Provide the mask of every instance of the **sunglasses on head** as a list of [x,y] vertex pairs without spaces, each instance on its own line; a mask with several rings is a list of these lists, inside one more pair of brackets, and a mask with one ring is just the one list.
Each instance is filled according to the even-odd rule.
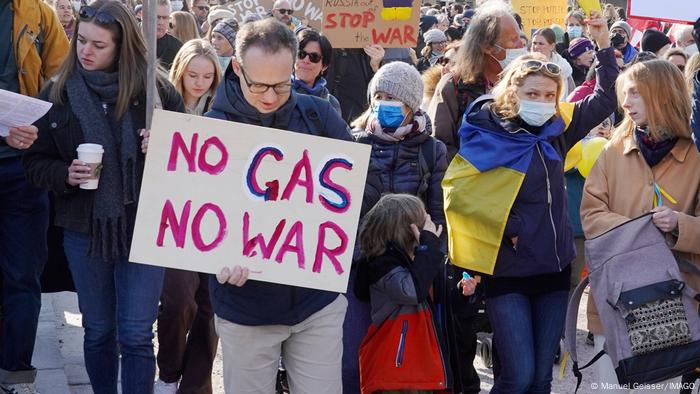
[[303,50],[299,50],[298,53],[298,60],[302,60],[308,56],[310,61],[313,63],[319,63],[322,59],[322,55],[317,53],[309,52],[307,52]]
[[109,25],[115,23],[116,19],[110,14],[104,11],[100,11],[90,6],[82,6],[79,11],[79,18],[84,21],[93,21],[97,23],[103,25]]
[[291,15],[293,14],[293,10],[291,9],[277,9],[277,11],[281,14]]
[[547,73],[551,75],[558,76],[561,74],[561,68],[557,64],[549,62],[543,62],[538,60],[532,59],[533,60],[528,60],[521,64],[521,68],[528,71],[535,72],[539,71],[543,69]]

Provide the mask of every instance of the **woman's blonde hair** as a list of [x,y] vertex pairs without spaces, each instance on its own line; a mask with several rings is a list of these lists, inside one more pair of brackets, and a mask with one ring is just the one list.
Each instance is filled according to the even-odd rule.
[[690,56],[686,64],[684,72],[689,93],[692,95],[694,88],[694,79],[695,75],[700,69],[700,53],[697,53],[691,56]]
[[549,78],[557,84],[556,99],[556,105],[557,114],[559,114],[559,103],[563,89],[563,81],[561,76],[557,76],[547,73],[543,67],[535,72],[523,66],[523,64],[530,60],[538,60],[545,63],[549,62],[545,55],[538,53],[530,53],[521,56],[514,60],[504,71],[499,81],[492,91],[494,98],[494,102],[491,106],[492,112],[504,119],[512,119],[518,116],[519,108],[519,100],[517,96],[517,89],[522,86],[527,78],[534,75]]
[[[661,140],[665,136],[675,136],[679,138],[691,138],[690,126],[691,102],[682,73],[676,66],[665,60],[656,59],[635,64],[624,71],[618,78],[616,82],[617,99],[620,110],[624,112],[622,106],[625,100],[625,93],[624,89],[626,81],[632,81],[636,83],[636,88],[644,103],[651,137],[655,140]],[[636,124],[626,113],[624,119],[614,132],[613,141],[621,141],[632,134]]]
[[191,40],[200,38],[199,33],[194,15],[188,12],[180,11],[176,11],[171,14],[175,21],[175,27],[172,32],[172,35],[184,44],[185,43]]
[[359,236],[360,250],[363,257],[369,258],[384,255],[388,243],[393,243],[406,253],[411,253],[418,243],[411,228],[411,224],[415,224],[421,230],[425,222],[425,208],[423,202],[416,196],[405,194],[388,194],[383,196],[371,210],[364,216],[360,229]]
[[215,70],[215,74],[209,92],[213,96],[222,78],[222,72],[219,65],[215,49],[210,43],[203,39],[196,39],[185,42],[176,55],[173,61],[172,67],[170,71],[169,79],[179,93],[184,96],[184,92],[183,79],[189,63],[196,57],[203,57],[212,62]]

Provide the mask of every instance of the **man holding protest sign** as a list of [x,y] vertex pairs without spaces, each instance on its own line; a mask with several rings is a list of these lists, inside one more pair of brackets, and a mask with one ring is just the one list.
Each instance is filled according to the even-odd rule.
[[[224,268],[210,284],[218,334],[220,335],[224,357],[224,379],[227,392],[273,392],[280,353],[284,359],[289,376],[290,388],[294,393],[339,393],[341,388],[342,325],[347,303],[345,297],[337,293],[258,281],[247,282],[249,270],[236,265],[233,269]],[[291,30],[273,18],[245,24],[236,37],[236,53],[216,96],[212,109],[206,116],[215,118],[350,141],[351,136],[346,124],[328,102],[315,97],[297,94],[292,88],[290,80],[298,50],[296,38]]]

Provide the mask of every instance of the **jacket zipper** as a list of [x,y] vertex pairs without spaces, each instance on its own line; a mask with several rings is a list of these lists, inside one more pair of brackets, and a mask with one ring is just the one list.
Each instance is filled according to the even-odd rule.
[[394,177],[394,173],[396,169],[398,157],[399,145],[398,143],[393,145],[393,155],[391,171],[389,172],[390,184],[390,191],[391,193],[395,193]]
[[398,346],[395,360],[395,364],[396,368],[400,368],[402,366],[404,355],[404,351],[406,338],[408,327],[408,320],[403,320],[402,328]]
[[558,252],[558,236],[557,232],[553,218],[552,207],[552,202],[553,200],[551,190],[551,185],[549,177],[549,172],[547,167],[546,162],[539,146],[540,145],[536,145],[537,150],[545,170],[546,177],[547,193],[547,200],[550,223],[554,234],[554,249],[558,264],[559,271],[562,272],[561,261]]

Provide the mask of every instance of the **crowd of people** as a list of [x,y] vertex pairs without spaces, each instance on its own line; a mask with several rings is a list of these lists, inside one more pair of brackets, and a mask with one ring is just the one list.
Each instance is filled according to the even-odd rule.
[[[503,0],[481,0],[471,9],[460,3],[423,4],[415,48],[337,48],[293,8],[291,0],[276,0],[270,10],[237,17],[223,0],[158,0],[155,11],[158,67],[156,106],[166,110],[370,145],[371,154],[347,294],[252,280],[244,263],[230,260],[217,276],[128,262],[137,208],[153,209],[138,197],[151,134],[146,125],[147,50],[142,31],[143,5],[115,0],[76,1],[0,0],[0,41],[13,43],[0,49],[0,89],[52,102],[51,110],[35,123],[12,128],[0,141],[0,269],[2,276],[2,318],[0,334],[0,393],[35,394],[36,369],[31,365],[44,283],[56,278],[55,267],[66,265],[68,286],[77,293],[84,331],[84,358],[92,389],[96,394],[212,393],[212,370],[219,343],[223,354],[224,387],[227,393],[479,393],[482,385],[474,366],[478,330],[493,331],[495,393],[549,393],[570,293],[585,273],[583,242],[649,211],[675,254],[700,267],[700,25],[658,23],[646,29],[637,47],[623,10],[605,4],[601,14],[572,9],[560,23],[524,33],[520,18]],[[569,153],[596,136],[610,140],[593,167],[587,171],[568,165]],[[86,142],[105,148],[98,189],[80,188],[94,177],[94,168],[78,158],[77,147]],[[589,343],[601,350],[606,339],[590,296],[588,310]],[[615,366],[603,356],[595,378],[616,384]],[[690,273],[687,285],[700,290],[700,277]],[[157,327],[158,354],[153,351],[154,323]]]

